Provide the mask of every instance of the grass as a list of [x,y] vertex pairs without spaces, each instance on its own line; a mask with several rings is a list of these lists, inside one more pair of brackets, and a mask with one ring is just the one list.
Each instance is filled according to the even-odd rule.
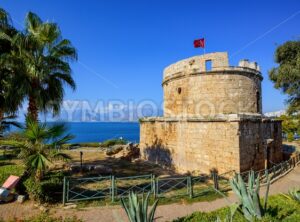
[[[116,158],[108,157],[103,150],[89,146],[72,150],[64,150],[62,151],[71,156],[73,163],[80,164],[80,152],[83,152],[83,165],[102,165],[113,170],[106,175],[115,175],[116,177],[120,177],[138,175],[146,175],[153,174],[157,176],[163,176],[163,178],[171,176],[181,176],[168,169],[164,169],[160,166],[146,161],[140,161],[132,162]],[[211,187],[211,181],[207,180],[206,182],[195,182],[194,187],[195,198],[190,198],[187,194],[187,188],[180,183],[177,190],[172,190],[164,194],[164,197],[160,197],[160,204],[178,203],[190,203],[202,201],[210,201],[222,197],[212,190],[207,190],[207,187]],[[20,163],[22,162],[14,158],[8,162],[6,161],[0,162],[0,166],[2,162],[3,171],[0,167],[0,171],[2,172],[3,180],[11,174],[20,175],[22,174],[24,169]],[[140,178],[135,180],[117,180],[116,185],[120,188],[128,189],[134,186],[142,187],[150,183],[150,178]],[[78,207],[81,208],[87,206],[99,206],[120,204],[118,199],[112,204],[110,199],[100,199],[98,200],[93,200],[77,202]],[[98,189],[106,189],[111,185],[105,182],[97,183],[89,183],[82,183],[78,188],[80,191],[86,190],[91,193]],[[90,176],[98,176],[99,172],[90,171],[86,172],[75,172],[70,176],[81,176],[85,177]],[[62,171],[64,162],[60,162],[51,168],[53,170]],[[119,143],[124,143],[124,140],[109,140],[109,144]],[[170,187],[174,185],[179,181],[170,182]],[[106,176],[105,172],[100,175]],[[1,152],[0,154],[0,160],[1,158]],[[165,186],[164,189],[168,189]],[[88,145],[89,143],[84,144]]]
[[17,221],[22,222],[82,222],[82,220],[75,218],[77,217],[68,218],[56,217],[52,217],[47,214],[44,213],[39,215],[25,219],[21,218],[23,219],[14,218],[13,220],[5,221],[0,218],[0,222],[13,222]]
[[[1,163],[0,161],[0,184],[1,186],[10,175],[21,176],[23,174],[24,170],[24,166],[22,165],[17,165],[9,163],[3,162]],[[1,165],[1,164],[5,164],[6,165]]]
[[[262,222],[275,222],[279,221],[288,222],[300,222],[300,204],[293,200],[289,200],[281,195],[277,195],[269,197],[267,214],[263,217]],[[222,208],[215,211],[209,212],[195,212],[191,215],[174,220],[174,222],[196,222],[200,221],[203,222],[207,222],[216,221],[218,217],[223,220],[228,215],[230,211],[228,207]],[[234,222],[247,222],[240,212],[237,212],[234,217]]]
[[[223,198],[223,196],[222,196],[213,190],[207,190],[207,191],[202,193],[202,194],[197,196],[193,198],[191,198],[187,196],[175,196],[166,198],[164,197],[158,197],[159,201],[159,205],[165,205],[174,203],[178,203],[191,204],[197,202],[211,201],[215,200],[219,198]],[[77,209],[82,209],[88,207],[109,206],[120,205],[121,203],[119,198],[116,198],[114,202],[110,201],[112,200],[108,198],[104,199],[95,200],[87,201],[81,201],[74,203],[77,205]],[[152,194],[149,199],[149,204],[153,204],[155,200]]]

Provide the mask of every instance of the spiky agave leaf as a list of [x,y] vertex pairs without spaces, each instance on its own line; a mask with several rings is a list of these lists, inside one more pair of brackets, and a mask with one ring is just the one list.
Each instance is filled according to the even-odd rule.
[[157,200],[159,199],[155,200],[154,204],[152,206],[149,214],[149,218],[148,222],[150,222],[154,221],[155,212],[157,207],[158,203],[159,200]]
[[289,189],[288,194],[281,194],[281,195],[290,200],[292,200],[298,202],[300,205],[300,190],[294,189],[295,190],[290,190]]
[[140,201],[136,193],[130,192],[128,196],[128,203],[126,203],[126,199],[122,197],[121,199],[121,203],[123,207],[124,208],[130,222],[150,222],[154,221],[154,217],[156,208],[157,208],[158,200],[156,200],[152,206],[149,215],[148,213],[148,209],[150,192],[149,194],[148,192],[145,199],[144,194],[141,199]]
[[[255,190],[249,192],[253,193],[252,194],[252,197],[253,207],[255,211],[256,217],[260,219],[261,219],[262,215],[262,210],[263,210],[261,206],[259,193],[260,191],[260,181],[259,174],[256,179],[256,184],[255,181],[252,182],[255,183]],[[255,180],[254,176],[253,179],[254,181]],[[254,172],[253,173],[254,175]]]

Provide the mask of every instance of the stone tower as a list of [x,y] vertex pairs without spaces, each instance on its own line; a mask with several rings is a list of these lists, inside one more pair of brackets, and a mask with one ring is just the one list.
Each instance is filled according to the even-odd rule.
[[208,172],[213,169],[217,169],[220,173],[232,170],[239,172],[251,169],[261,169],[282,160],[281,139],[281,122],[269,118],[265,118],[262,114],[261,84],[262,78],[259,67],[256,62],[250,62],[246,60],[241,60],[238,66],[229,66],[227,52],[217,52],[189,58],[180,61],[165,68],[162,86],[164,90],[164,116],[141,119],[140,144],[143,158],[174,168],[180,172]]

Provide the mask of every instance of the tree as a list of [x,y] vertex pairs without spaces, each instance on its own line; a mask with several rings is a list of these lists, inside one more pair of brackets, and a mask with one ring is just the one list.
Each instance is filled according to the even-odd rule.
[[284,93],[288,95],[287,103],[289,104],[288,111],[289,114],[298,113],[300,110],[300,41],[289,41],[277,47],[275,54],[275,61],[279,66],[271,69],[269,72],[269,77],[271,81],[273,81],[275,88],[280,89]]
[[300,130],[300,116],[296,115],[281,115],[281,116],[277,118],[280,120],[282,120],[282,130],[287,136],[288,141],[292,141],[294,138],[294,134],[297,133],[299,134]]
[[[0,119],[1,123],[5,123],[5,127],[9,125],[10,121],[7,121],[7,119],[12,119],[12,118],[19,107],[23,99],[16,89],[13,89],[12,82],[17,73],[13,70],[7,68],[2,62],[5,61],[1,58],[12,51],[12,45],[9,40],[4,39],[0,39]],[[0,32],[10,37],[15,36],[18,32],[13,26],[10,18],[8,13],[4,10],[0,8]]]
[[71,159],[68,155],[59,151],[59,148],[73,138],[75,138],[71,135],[66,133],[66,129],[65,125],[61,124],[54,125],[52,126],[48,126],[44,123],[37,122],[27,117],[26,123],[26,127],[23,132],[24,137],[26,142],[21,146],[21,151],[18,157],[22,158],[25,164],[27,171],[31,174],[35,175],[37,180],[41,180],[46,170],[49,168],[53,161],[61,159],[66,160]]
[[24,98],[28,98],[28,116],[34,121],[38,121],[38,111],[52,111],[54,115],[59,113],[64,94],[64,84],[69,85],[74,91],[76,86],[71,74],[70,62],[77,60],[77,55],[76,50],[72,45],[70,41],[62,38],[61,32],[57,24],[48,22],[43,22],[36,14],[29,12],[26,17],[25,22],[25,30],[14,35],[10,36],[5,33],[1,32],[0,39],[5,40],[10,42],[12,46],[12,50],[2,56],[2,63],[6,69],[13,70],[20,75],[14,76],[12,88],[16,88]]

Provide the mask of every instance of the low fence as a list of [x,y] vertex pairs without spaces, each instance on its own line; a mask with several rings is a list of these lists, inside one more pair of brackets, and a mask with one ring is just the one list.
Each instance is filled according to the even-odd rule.
[[200,176],[189,176],[167,177],[156,177],[151,174],[149,175],[145,175],[125,177],[106,176],[100,177],[81,178],[67,177],[64,178],[63,195],[63,203],[73,202],[85,200],[104,199],[109,200],[113,202],[116,201],[132,192],[139,194],[144,194],[150,192],[155,197],[163,197],[167,198],[187,196],[191,197],[191,198],[206,194],[213,191],[214,183],[213,179],[216,175],[212,177],[204,175]]
[[[124,177],[106,176],[82,178],[66,177],[64,179],[63,194],[63,203],[73,202],[85,200],[103,199],[114,202],[127,195],[131,192],[142,194],[149,192],[155,197],[163,197],[167,198],[187,196],[191,198],[208,195],[211,192],[215,192],[215,188],[221,191],[226,191],[230,190],[229,180],[236,174],[233,171],[218,175],[215,171],[210,175],[188,176],[164,177],[156,177],[152,174],[136,176]],[[266,183],[267,175],[269,176],[272,182],[286,174],[293,169],[296,165],[300,163],[300,153],[286,161],[275,165],[268,169],[255,172],[256,175],[260,177],[262,184]],[[249,171],[241,173],[241,175],[245,181],[248,181]]]
[[[289,172],[297,165],[300,163],[300,155],[299,153],[293,156],[289,159],[283,162],[275,164],[273,162],[273,166],[267,169],[262,170],[258,171],[255,171],[255,175],[256,177],[259,176],[262,185],[266,184],[269,177],[271,183],[272,183],[278,179],[285,175]],[[248,181],[249,173],[251,171],[245,171],[247,172],[240,173],[244,181]]]

